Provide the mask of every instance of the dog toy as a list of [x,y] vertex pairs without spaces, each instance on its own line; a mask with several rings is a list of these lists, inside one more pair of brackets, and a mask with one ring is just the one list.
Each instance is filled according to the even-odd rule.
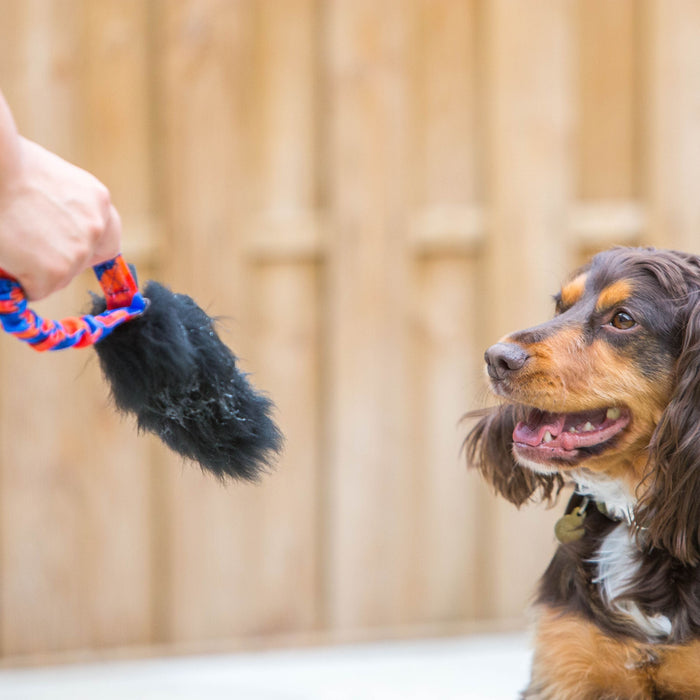
[[139,429],[154,433],[170,448],[221,478],[230,477],[254,480],[281,449],[282,436],[271,416],[273,405],[270,399],[257,391],[237,368],[236,357],[217,335],[213,320],[188,296],[174,293],[159,283],[150,280],[141,293],[134,276],[122,255],[93,267],[105,297],[94,296],[91,314],[57,321],[41,319],[29,306],[21,285],[7,273],[0,269],[0,323],[5,331],[26,342],[35,350],[43,351],[94,345],[117,408],[124,413],[135,415]]

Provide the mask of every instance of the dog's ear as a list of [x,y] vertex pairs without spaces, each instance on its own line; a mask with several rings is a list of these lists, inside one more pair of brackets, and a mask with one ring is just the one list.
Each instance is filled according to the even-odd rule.
[[694,301],[687,312],[681,351],[676,364],[675,387],[669,403],[663,413],[650,443],[646,479],[642,482],[644,489],[636,509],[635,519],[643,541],[655,547],[666,550],[684,563],[694,565],[700,563],[700,302]]
[[[512,448],[512,434],[518,419],[515,407],[507,405],[492,409],[482,417],[469,433],[464,444],[468,465],[478,470],[493,486],[497,492],[518,507],[530,499],[552,500],[559,492],[564,484],[560,474],[539,474],[518,464],[513,457]],[[467,418],[482,414],[469,414]]]

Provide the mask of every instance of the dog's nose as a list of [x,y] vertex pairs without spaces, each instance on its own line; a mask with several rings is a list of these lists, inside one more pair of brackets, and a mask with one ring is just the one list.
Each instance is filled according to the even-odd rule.
[[501,342],[491,346],[485,353],[485,360],[489,376],[495,380],[502,380],[509,374],[522,368],[529,356],[529,354],[519,345],[512,343],[505,343]]

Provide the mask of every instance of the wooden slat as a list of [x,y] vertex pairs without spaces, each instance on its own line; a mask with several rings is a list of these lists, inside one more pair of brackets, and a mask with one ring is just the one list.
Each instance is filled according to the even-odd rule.
[[[488,329],[489,344],[508,332],[540,322],[551,313],[551,296],[568,268],[566,231],[572,186],[572,77],[573,4],[565,0],[547,0],[537,3],[496,0],[487,4],[486,27],[488,161],[491,228],[485,260],[483,328]],[[507,617],[521,614],[553,549],[553,513],[534,508],[519,511],[499,500],[495,506],[493,521],[483,526],[494,556],[488,574],[491,595],[483,601],[484,609],[495,615]]]
[[411,295],[415,305],[411,345],[412,427],[410,439],[412,475],[414,489],[409,539],[413,542],[411,569],[404,585],[411,591],[409,619],[422,622],[445,621],[478,617],[481,580],[479,568],[483,538],[479,532],[481,485],[475,474],[467,474],[460,448],[466,430],[458,419],[474,403],[483,350],[477,323],[476,265],[475,256],[485,242],[486,228],[477,129],[479,123],[477,25],[477,8],[474,2],[420,0],[415,7],[415,39],[413,67],[412,107],[413,113],[409,171],[413,181],[413,195],[421,207],[411,223],[410,232],[414,258]]
[[411,377],[414,388],[412,450],[415,487],[409,538],[413,543],[413,566],[404,585],[412,592],[410,619],[426,623],[482,618],[484,547],[488,545],[481,518],[485,489],[477,474],[467,472],[461,448],[467,427],[458,420],[480,398],[481,388],[476,378],[480,373],[483,350],[476,332],[479,302],[476,286],[476,260],[432,256],[417,267],[414,292],[417,303]]
[[[306,211],[313,205],[312,167],[307,158],[312,151],[311,36],[313,3],[298,2],[272,12],[272,3],[159,2],[156,13],[164,49],[159,79],[163,82],[164,145],[168,154],[166,185],[172,263],[169,268],[172,286],[188,291],[211,312],[227,316],[221,333],[242,359],[242,368],[253,373],[253,381],[279,398],[281,424],[290,431],[287,459],[258,486],[239,484],[226,487],[173,459],[162,476],[166,491],[164,506],[168,537],[163,585],[167,593],[161,617],[164,637],[174,642],[294,631],[314,625],[317,613],[316,524],[317,507],[315,484],[317,440],[316,271],[313,265],[250,264],[250,222],[275,209]],[[251,65],[265,66],[262,84],[250,70]],[[284,79],[299,82],[284,88]]]
[[[3,376],[1,469],[2,473],[2,574],[0,623],[3,654],[22,654],[74,648],[143,643],[150,639],[149,476],[133,427],[113,414],[92,351],[71,351],[41,356],[8,338],[3,338],[2,371]],[[28,85],[16,93],[18,121],[23,132],[80,164],[86,150],[83,138],[90,123],[84,100],[81,64],[75,57],[91,50],[82,44],[82,4],[66,2],[24,4],[14,15],[17,25],[2,28],[16,35],[13,44]],[[36,308],[49,317],[72,315],[87,303],[84,281],[76,281],[70,288]],[[125,18],[127,36],[141,36],[145,29],[138,14]],[[110,17],[101,15],[94,32],[108,31],[112,25]],[[110,82],[111,68],[103,65],[102,80]],[[119,167],[105,153],[104,166]],[[136,84],[138,70],[131,64],[131,74]]]
[[576,0],[576,15],[578,34],[578,113],[577,196],[583,200],[633,197],[639,195],[641,184],[640,176],[642,163],[640,145],[639,101],[638,20],[642,3],[631,0]]
[[325,41],[326,95],[333,108],[328,115],[328,181],[329,217],[334,235],[328,249],[328,389],[326,410],[328,418],[327,464],[329,488],[326,510],[328,619],[332,629],[353,629],[400,624],[410,604],[407,586],[414,528],[411,509],[413,487],[410,463],[409,403],[412,389],[407,361],[408,261],[404,244],[407,135],[407,3],[385,0],[332,0],[327,3],[327,36]]
[[[236,233],[241,229],[240,215],[247,192],[243,172],[248,161],[244,93],[250,87],[245,70],[252,56],[250,3],[239,3],[234,7],[218,2],[157,2],[155,16],[162,53],[156,81],[161,87],[162,140],[165,155],[164,200],[166,207],[167,246],[171,251],[166,272],[169,284],[176,290],[186,291],[212,313],[236,319],[236,334],[232,341],[230,321],[223,328],[223,338],[245,356],[249,355],[244,310],[247,303],[245,270]],[[260,607],[269,601],[259,591],[258,573],[249,565],[259,541],[255,500],[260,501],[259,491],[250,486],[225,488],[190,466],[164,455],[160,465],[163,488],[163,567],[159,583],[165,594],[159,616],[163,640],[175,642],[233,636],[255,624]]]
[[[10,48],[11,56],[9,66],[15,67],[10,72],[8,94],[16,121],[23,126],[25,135],[45,145],[64,157],[78,158],[80,154],[80,135],[83,124],[81,111],[75,108],[79,96],[80,51],[81,28],[80,0],[49,0],[45,2],[25,2],[11,0],[3,5],[2,31],[5,35],[3,46]],[[48,100],[52,109],[45,108]]]
[[150,101],[151,76],[148,5],[140,0],[105,0],[97,3],[83,0],[83,14],[86,25],[86,54],[90,59],[85,61],[84,98],[87,107],[84,152],[85,167],[108,185],[113,201],[118,208],[122,219],[125,247],[142,259],[130,261],[143,263],[156,252],[158,227],[154,219],[153,148],[152,105]]
[[247,245],[248,256],[257,262],[300,261],[319,261],[325,253],[325,235],[328,229],[322,217],[313,212],[300,210],[294,211],[268,209],[256,217],[249,227],[249,239]]
[[413,165],[417,188],[416,195],[433,206],[474,204],[484,193],[479,168],[481,164],[481,146],[475,138],[480,122],[480,114],[476,105],[480,64],[478,45],[478,9],[474,1],[456,2],[449,0],[419,0],[415,5],[415,22],[412,95],[416,118],[412,143],[415,148]]
[[436,205],[425,209],[416,214],[411,224],[411,243],[416,254],[420,256],[449,256],[473,254],[481,248],[484,242],[488,225],[482,208],[468,205]]
[[631,245],[638,244],[646,232],[648,224],[647,215],[644,209],[637,201],[607,200],[573,204],[571,209],[570,226],[571,233],[578,244],[585,247],[599,247],[617,245]]
[[[152,107],[149,94],[148,45],[150,27],[147,6],[137,0],[110,0],[98,3],[83,0],[79,10],[84,24],[84,60],[81,84],[84,126],[81,147],[83,165],[106,183],[122,218],[124,253],[139,252],[128,259],[137,265],[143,280],[148,274],[147,262],[157,243],[154,212],[153,149],[150,142]],[[156,594],[152,573],[153,533],[151,441],[138,435],[134,420],[119,420],[106,396],[107,387],[100,376],[90,393],[84,420],[76,425],[79,432],[88,424],[95,443],[105,455],[98,470],[84,457],[92,505],[81,525],[92,531],[95,542],[89,554],[87,569],[91,591],[86,613],[98,629],[97,645],[110,646],[147,643],[153,640],[153,599]],[[90,273],[86,274],[93,290],[96,286]],[[97,368],[92,366],[92,377],[98,376]]]
[[323,478],[320,464],[321,378],[319,373],[320,359],[320,304],[317,294],[321,270],[312,262],[302,264],[266,264],[257,271],[256,333],[258,366],[254,379],[269,392],[276,402],[279,424],[285,435],[284,454],[275,471],[264,480],[257,516],[260,530],[260,549],[249,562],[256,575],[267,602],[263,614],[258,609],[258,625],[263,624],[266,631],[276,634],[298,633],[318,628],[322,620],[321,588],[323,581],[321,550],[325,532],[321,504]]
[[697,40],[697,30],[700,25],[700,4],[692,0],[652,0],[646,4],[647,10],[644,25],[644,38],[648,49],[645,67],[645,84],[647,88],[645,103],[649,105],[645,143],[648,150],[648,163],[646,189],[648,193],[651,223],[649,241],[661,246],[675,247],[696,253],[700,253],[700,199],[698,195],[698,183],[700,179],[700,132],[697,127],[697,116],[700,112],[700,44]]
[[597,253],[615,246],[626,245],[633,246],[642,244],[648,240],[649,217],[646,208],[637,201],[607,200],[574,203],[571,208],[570,229],[571,243],[575,246],[576,254],[571,264],[572,269],[585,264]]
[[319,625],[322,612],[321,590],[322,580],[321,543],[323,538],[321,453],[321,300],[319,296],[322,257],[328,233],[317,210],[318,147],[317,121],[318,87],[316,83],[317,39],[317,3],[313,0],[291,0],[281,5],[277,0],[265,0],[256,4],[257,63],[262,67],[255,95],[260,120],[255,133],[259,145],[253,165],[257,186],[252,198],[259,220],[268,224],[257,243],[254,271],[256,289],[250,304],[259,370],[255,378],[275,399],[281,428],[285,435],[285,452],[276,472],[265,485],[265,502],[260,516],[264,530],[263,548],[252,564],[261,570],[267,598],[266,624],[283,633],[306,631]]

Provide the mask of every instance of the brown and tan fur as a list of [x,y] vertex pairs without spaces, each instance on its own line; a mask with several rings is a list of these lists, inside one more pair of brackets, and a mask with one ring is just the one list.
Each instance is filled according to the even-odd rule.
[[531,686],[526,697],[536,697],[549,700],[560,700],[564,698],[646,700],[659,697],[681,700],[697,699],[700,686],[700,642],[693,642],[684,646],[641,643],[623,639],[616,639],[604,634],[593,624],[580,617],[543,610],[538,623],[535,643],[536,651],[533,661]]
[[[518,506],[539,496],[552,501],[565,484],[573,484],[576,492],[566,512],[591,498],[602,508],[588,507],[583,535],[577,541],[560,545],[541,582],[536,605],[538,620],[531,682],[522,697],[546,700],[643,700],[700,698],[700,319],[700,259],[680,252],[619,248],[598,255],[564,285],[556,298],[556,316],[539,326],[510,334],[487,351],[486,357],[493,390],[504,404],[483,415],[466,440],[467,458],[503,496]],[[606,415],[591,430],[618,432],[589,446],[575,417]],[[612,485],[629,500],[629,515],[614,517],[605,498]],[[575,438],[567,436],[542,432],[548,423],[569,427]]]

